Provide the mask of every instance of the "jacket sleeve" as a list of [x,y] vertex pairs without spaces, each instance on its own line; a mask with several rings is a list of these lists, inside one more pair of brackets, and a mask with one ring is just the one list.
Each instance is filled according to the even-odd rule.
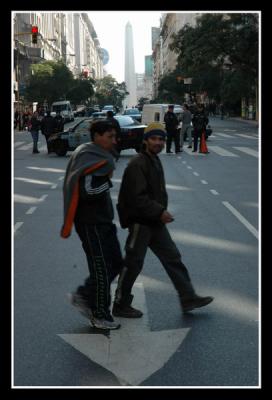
[[126,203],[129,208],[129,213],[135,214],[151,221],[158,221],[161,215],[165,209],[165,207],[156,201],[151,198],[148,192],[148,183],[146,175],[144,171],[141,166],[136,164],[131,168],[128,167],[126,171],[124,176],[123,189],[125,192],[126,199]]
[[90,174],[80,178],[79,195],[80,199],[84,200],[88,202],[92,202],[103,198],[112,186],[112,184],[108,176],[98,176],[91,174]]

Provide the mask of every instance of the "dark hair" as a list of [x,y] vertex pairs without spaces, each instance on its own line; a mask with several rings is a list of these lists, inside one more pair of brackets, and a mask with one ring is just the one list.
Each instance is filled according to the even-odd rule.
[[109,110],[108,109],[107,113],[106,113],[108,118],[110,118],[114,116],[114,115],[113,111]]
[[113,124],[109,121],[105,120],[97,120],[92,122],[90,128],[90,132],[91,140],[94,141],[94,139],[95,133],[99,134],[101,137],[105,132],[114,130],[115,128]]
[[173,108],[174,110],[174,105],[170,104],[172,105],[168,105],[168,108]]

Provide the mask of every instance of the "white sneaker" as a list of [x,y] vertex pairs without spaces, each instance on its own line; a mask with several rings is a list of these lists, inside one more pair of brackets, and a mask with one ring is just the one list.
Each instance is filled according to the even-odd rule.
[[100,319],[93,317],[90,318],[90,323],[94,328],[106,330],[115,330],[120,328],[121,327],[120,323],[114,322],[114,321],[112,322],[105,319]]

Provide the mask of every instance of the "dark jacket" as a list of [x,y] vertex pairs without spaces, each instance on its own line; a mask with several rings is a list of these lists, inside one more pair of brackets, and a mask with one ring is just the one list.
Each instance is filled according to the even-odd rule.
[[42,134],[46,135],[44,136],[49,136],[55,133],[56,126],[56,122],[54,118],[51,116],[46,116],[42,119],[41,124],[41,128]]
[[41,123],[40,122],[37,118],[33,116],[34,117],[31,117],[30,121],[29,130],[32,131],[39,131],[41,127]]
[[58,132],[63,132],[64,128],[64,118],[60,115],[56,115],[54,119],[55,119],[55,131]]
[[173,130],[177,129],[178,125],[179,124],[178,119],[175,113],[173,112],[167,111],[164,117],[164,119],[166,130],[170,131]]
[[192,119],[192,123],[195,130],[200,131],[202,131],[206,129],[206,125],[208,124],[209,120],[206,115],[204,111],[197,111],[194,115]]
[[163,211],[167,209],[168,199],[165,184],[164,172],[160,161],[157,156],[151,156],[147,153],[143,152],[134,157],[127,166],[124,172],[118,198],[117,208],[121,226],[125,228],[134,223],[139,223],[147,225],[161,224],[160,217]]
[[[94,174],[98,177],[104,177],[109,175],[115,168],[113,158],[110,153],[106,151],[99,146],[93,143],[86,143],[77,147],[74,151],[67,165],[63,186],[64,216],[64,222],[61,231],[61,235],[64,239],[70,236],[79,203],[83,207],[86,205],[89,209],[88,205],[84,204],[85,200],[88,201],[85,195],[88,197],[83,188],[81,187],[86,183],[81,178],[87,175]],[[101,181],[97,180],[96,184],[90,184],[90,191],[98,192],[97,188],[101,185]],[[78,221],[85,217],[85,223],[88,217],[84,212],[78,212],[77,217]]]

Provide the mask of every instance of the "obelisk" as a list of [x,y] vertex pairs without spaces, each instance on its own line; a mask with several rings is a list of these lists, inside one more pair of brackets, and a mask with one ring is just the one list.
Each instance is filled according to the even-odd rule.
[[125,29],[125,81],[127,90],[129,94],[124,100],[124,108],[128,107],[132,107],[137,105],[136,84],[135,66],[134,61],[134,56],[133,37],[132,26],[130,22],[127,22]]

